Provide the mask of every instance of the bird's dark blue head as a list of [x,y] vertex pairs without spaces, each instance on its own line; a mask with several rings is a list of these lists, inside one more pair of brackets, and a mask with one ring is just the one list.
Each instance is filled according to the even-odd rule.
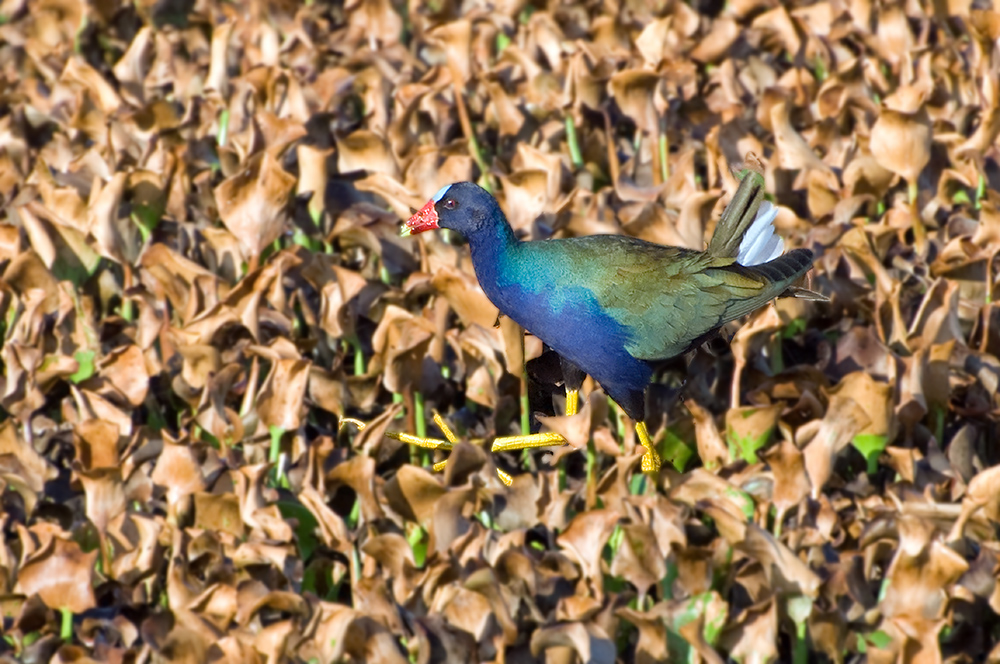
[[440,228],[448,228],[460,233],[467,238],[498,223],[505,223],[505,219],[495,198],[486,190],[471,182],[460,182],[442,187],[426,205],[408,219],[402,230],[403,236]]

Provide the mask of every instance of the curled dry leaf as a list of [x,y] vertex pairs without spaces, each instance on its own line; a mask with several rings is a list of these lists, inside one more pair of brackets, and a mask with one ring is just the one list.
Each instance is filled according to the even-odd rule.
[[571,622],[561,625],[544,628],[535,632],[531,639],[531,650],[533,655],[538,656],[543,652],[551,648],[563,647],[570,648],[584,662],[591,662],[595,664],[608,664],[615,661],[615,646],[601,629],[592,623]]
[[583,572],[585,578],[596,584],[592,591],[600,597],[601,561],[601,551],[618,522],[619,516],[617,512],[608,509],[595,511],[574,518],[564,532],[559,535],[558,543],[576,562]]
[[14,591],[30,596],[37,594],[50,609],[65,609],[73,613],[81,613],[95,607],[96,601],[93,590],[95,578],[94,567],[98,552],[84,553],[77,543],[50,536],[50,540],[22,563]]
[[239,172],[223,181],[213,192],[220,217],[227,229],[238,239],[245,258],[256,259],[265,247],[271,244],[281,234],[286,218],[286,207],[291,198],[296,182],[295,178],[284,170],[270,152],[261,152],[251,157]]
[[871,130],[870,148],[873,156],[882,167],[901,176],[909,182],[915,182],[930,159],[932,132],[929,118],[924,110],[912,114],[883,108]]
[[305,394],[309,375],[310,363],[303,359],[280,359],[274,363],[258,398],[257,407],[262,422],[270,427],[275,427],[284,431],[294,431],[300,427]]

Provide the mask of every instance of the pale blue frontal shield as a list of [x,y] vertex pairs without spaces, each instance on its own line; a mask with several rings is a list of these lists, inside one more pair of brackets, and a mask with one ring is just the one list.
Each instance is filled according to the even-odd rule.
[[432,199],[435,203],[439,202],[445,195],[448,190],[451,186],[450,184],[444,186],[435,193]]

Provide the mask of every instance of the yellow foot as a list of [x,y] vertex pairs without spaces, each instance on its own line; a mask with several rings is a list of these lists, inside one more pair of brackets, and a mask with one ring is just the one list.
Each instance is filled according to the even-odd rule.
[[[500,437],[494,440],[491,449],[493,453],[516,450],[555,446],[561,446],[567,442],[561,435],[551,432]],[[579,402],[579,390],[567,390],[565,412],[567,416],[574,415],[578,412]]]
[[634,426],[640,442],[645,447],[646,451],[641,460],[641,468],[642,472],[651,474],[658,472],[661,466],[661,459],[655,450],[650,436],[644,422],[639,422]]
[[[493,453],[564,445],[567,441],[560,435],[553,432],[500,437],[495,439],[491,447]],[[458,438],[438,412],[434,410],[433,417],[434,421],[445,435],[446,440],[422,437],[399,432],[386,432],[386,436],[408,444],[415,445],[427,449],[449,451],[458,442]],[[655,450],[650,436],[644,422],[638,422],[635,427],[640,443],[647,449],[641,460],[641,470],[645,473],[657,473],[661,466],[661,460]],[[577,390],[567,390],[565,415],[575,415],[579,408],[579,394]],[[497,473],[500,480],[507,486],[511,486],[513,481],[512,476],[498,468]],[[447,464],[446,460],[433,464],[433,469],[438,472],[443,471]],[[349,422],[363,429],[364,424],[356,420],[344,419],[341,425]]]
[[[399,432],[385,432],[386,436],[408,444],[415,445],[426,449],[450,451],[459,440],[447,424],[443,417],[435,410],[433,414],[433,419],[445,436],[446,440],[421,437]],[[511,486],[513,479],[510,475],[498,468],[496,473],[505,486]],[[446,467],[448,459],[434,464],[431,468],[436,472],[442,472]]]

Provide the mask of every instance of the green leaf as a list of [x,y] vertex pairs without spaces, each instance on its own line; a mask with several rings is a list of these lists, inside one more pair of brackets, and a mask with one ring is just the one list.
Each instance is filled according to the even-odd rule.
[[52,225],[53,233],[49,234],[56,249],[56,256],[51,268],[52,274],[60,281],[69,281],[78,287],[85,283],[101,266],[102,258],[87,242],[83,234],[74,228],[57,225]]
[[814,61],[814,66],[815,78],[820,82],[824,81],[827,77],[828,73],[825,64],[821,58],[817,56]]
[[852,439],[852,444],[865,458],[867,462],[867,470],[869,474],[874,474],[878,468],[878,459],[887,446],[888,440],[887,436],[883,434],[859,434]]
[[731,457],[742,459],[752,464],[757,463],[758,461],[757,451],[764,447],[771,436],[773,428],[770,428],[759,436],[751,436],[753,435],[741,436],[733,435],[727,436],[727,441]]
[[891,637],[883,630],[878,630],[868,635],[867,641],[877,648],[884,649],[890,645],[892,641]]
[[308,561],[320,543],[315,534],[319,524],[313,513],[300,503],[289,500],[276,502],[283,519],[296,519],[297,525],[294,532],[299,545],[300,557],[303,562]]
[[704,592],[690,598],[674,616],[672,628],[679,630],[688,624],[696,620],[705,610],[712,596],[712,592]]
[[672,430],[668,428],[665,433],[663,442],[661,446],[661,455],[671,463],[678,472],[684,472],[689,462],[695,455],[694,450]]
[[725,626],[728,615],[725,613],[721,613],[713,620],[706,620],[703,629],[703,637],[708,644],[714,647],[717,643]]
[[410,532],[407,537],[407,540],[410,545],[414,555],[414,561],[417,568],[422,568],[425,562],[427,554],[428,540],[426,533],[423,528],[416,526]]
[[726,440],[731,459],[740,458],[752,464],[758,462],[757,452],[767,444],[776,428],[779,413],[778,406],[749,406],[730,410],[726,416]]
[[477,518],[484,528],[489,529],[498,529],[492,518],[492,517],[488,510],[483,509],[477,514]]
[[620,547],[624,537],[624,532],[619,525],[616,525],[608,541],[606,551],[607,556],[606,557],[609,562],[615,557]]
[[666,562],[667,568],[667,573],[660,582],[661,597],[667,601],[673,599],[673,590],[672,586],[679,574],[679,570],[675,562],[668,558]]
[[724,493],[727,498],[738,506],[745,517],[749,521],[753,519],[755,512],[755,507],[753,499],[747,493],[733,487],[727,487]]
[[803,317],[798,317],[789,322],[784,328],[781,333],[781,336],[786,339],[794,337],[804,332],[807,327],[807,322]]
[[76,372],[70,376],[70,379],[75,385],[87,380],[95,374],[95,359],[96,353],[91,350],[80,350],[74,353],[74,358],[78,363],[79,366]]
[[300,228],[296,227],[294,230],[292,238],[292,242],[297,245],[302,246],[312,251],[317,252],[322,251],[322,242],[315,238],[311,237]]

